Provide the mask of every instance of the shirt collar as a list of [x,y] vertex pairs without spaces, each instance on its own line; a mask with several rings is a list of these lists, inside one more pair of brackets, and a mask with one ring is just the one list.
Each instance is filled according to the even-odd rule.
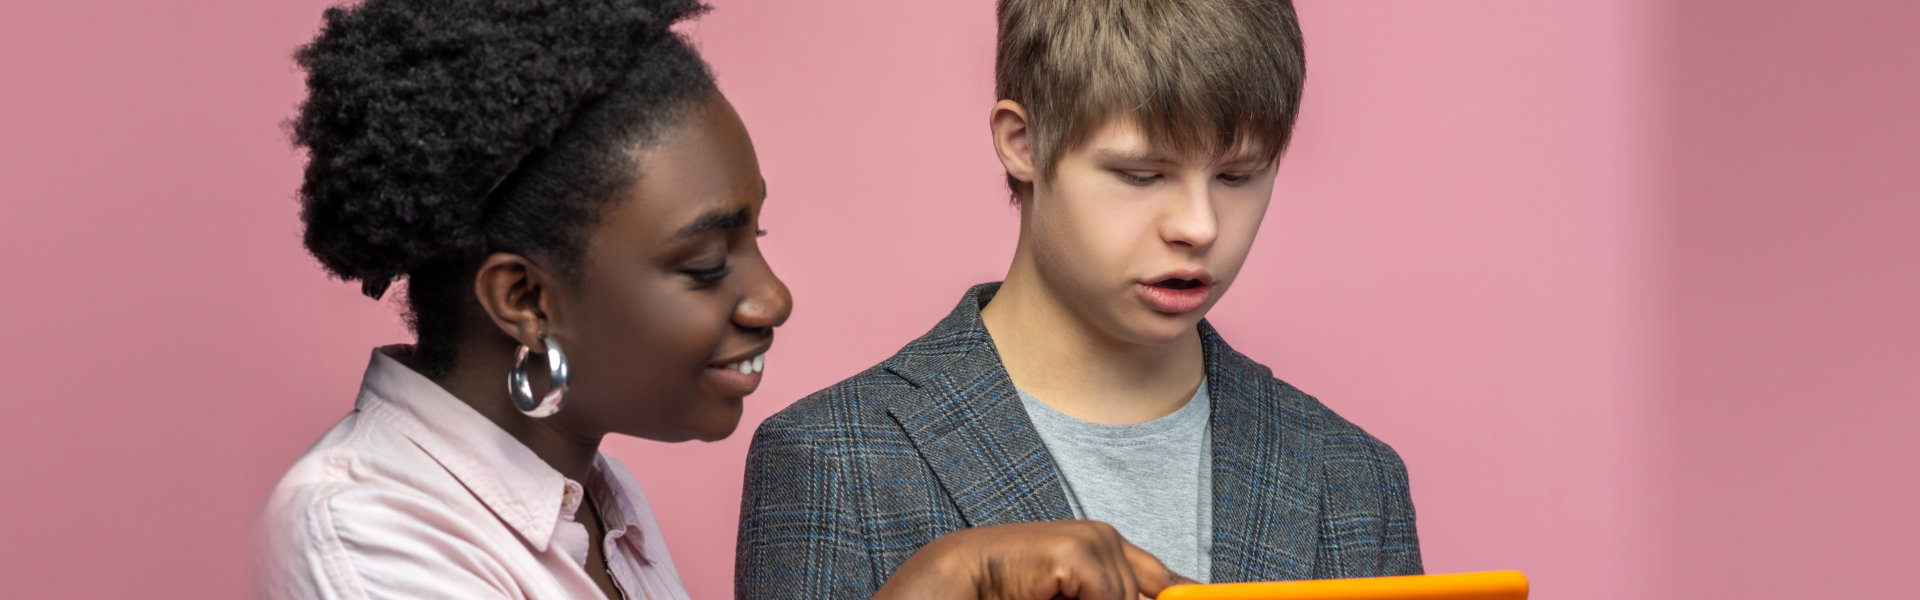
[[[623,541],[628,544],[630,555],[642,565],[651,564],[644,552],[642,518],[641,511],[620,475],[626,472],[623,467],[603,455],[597,456],[585,486],[566,480],[567,491],[566,498],[562,505],[560,518],[567,526],[556,533],[555,544],[561,546],[577,563],[587,567],[588,543],[612,544]],[[584,526],[575,520],[576,512],[585,498],[591,498],[606,534],[605,542],[594,542]]]
[[623,466],[618,465],[603,454],[596,458],[594,467],[585,488],[594,500],[603,526],[611,538],[632,536],[631,542],[636,554],[640,554],[641,540],[644,530],[642,523],[651,519],[642,515],[642,510],[631,491],[634,487],[624,478],[630,476]]
[[[515,438],[431,380],[393,358],[411,352],[411,348],[403,345],[374,349],[356,406],[361,411],[390,411],[399,415],[399,430],[443,466],[500,519],[519,534],[537,552],[546,552],[567,505],[577,506],[578,498],[568,499],[568,480]],[[605,458],[596,458],[596,471],[600,471]]]

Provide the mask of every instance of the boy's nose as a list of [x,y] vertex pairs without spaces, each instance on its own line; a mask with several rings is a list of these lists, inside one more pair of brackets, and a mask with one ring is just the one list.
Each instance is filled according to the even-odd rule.
[[1205,249],[1215,241],[1218,232],[1217,221],[1209,182],[1204,179],[1196,185],[1183,186],[1178,194],[1171,199],[1161,222],[1161,237],[1166,243],[1191,247],[1197,249]]

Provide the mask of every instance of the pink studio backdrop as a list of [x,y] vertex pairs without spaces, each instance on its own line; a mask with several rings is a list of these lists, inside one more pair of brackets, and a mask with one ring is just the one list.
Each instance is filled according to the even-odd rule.
[[[1213,315],[1232,343],[1395,445],[1410,464],[1429,571],[1517,568],[1530,572],[1540,599],[1892,597],[1914,554],[1920,356],[1920,186],[1912,166],[1920,156],[1920,43],[1906,31],[1920,10],[1906,2],[1300,2],[1312,72],[1301,127],[1247,275]],[[349,407],[369,347],[406,339],[394,310],[324,277],[299,246],[295,199],[300,163],[281,128],[303,91],[288,53],[314,33],[324,1],[149,3],[72,0],[13,5],[0,25],[0,241],[11,342],[0,351],[10,398],[0,455],[0,576],[10,597],[237,597],[246,590],[248,521],[279,471]],[[992,2],[713,0],[718,10],[691,28],[753,133],[773,192],[765,217],[767,251],[798,300],[738,435],[718,444],[665,445],[620,438],[609,444],[647,487],[694,596],[728,597],[745,433],[782,405],[880,360],[942,316],[968,284],[998,278],[1011,253],[1016,215],[1006,207],[983,123],[991,99]]]

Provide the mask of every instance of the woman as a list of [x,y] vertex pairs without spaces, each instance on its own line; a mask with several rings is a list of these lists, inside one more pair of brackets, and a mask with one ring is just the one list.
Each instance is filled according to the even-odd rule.
[[[747,132],[695,52],[667,27],[705,9],[688,0],[368,0],[357,7],[329,9],[322,33],[297,54],[311,90],[292,129],[310,155],[301,194],[306,245],[328,271],[379,298],[402,278],[417,344],[375,350],[355,409],[297,461],[275,489],[263,516],[262,586],[271,597],[678,598],[686,596],[644,496],[622,464],[597,452],[608,433],[668,441],[721,439],[737,428],[743,398],[757,386],[774,331],[789,315],[792,299],[758,252],[756,221],[767,194]],[[875,597],[1131,598],[1170,584],[1171,573],[1100,523],[1061,522],[963,530],[927,545],[875,592]]]

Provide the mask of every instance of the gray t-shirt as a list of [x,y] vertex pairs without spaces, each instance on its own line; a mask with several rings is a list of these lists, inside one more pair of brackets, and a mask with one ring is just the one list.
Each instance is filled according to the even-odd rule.
[[1020,396],[1038,434],[1061,472],[1066,495],[1077,517],[1107,522],[1135,545],[1157,556],[1173,571],[1205,583],[1210,581],[1211,519],[1211,444],[1209,428],[1210,402],[1204,381],[1190,402],[1169,415],[1147,422],[1128,425],[1108,425],[1086,422],[1061,413],[1021,390]]

